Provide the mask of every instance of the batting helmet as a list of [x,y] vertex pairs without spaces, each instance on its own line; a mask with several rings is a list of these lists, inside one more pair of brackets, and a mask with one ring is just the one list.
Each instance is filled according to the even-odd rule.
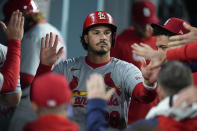
[[3,13],[4,11],[5,20],[9,20],[10,17],[12,13],[13,12],[18,9],[19,10],[22,12],[31,13],[35,13],[39,12],[39,11],[35,2],[33,1],[35,0],[8,0],[8,1],[4,6]]
[[83,26],[83,30],[81,40],[82,43],[84,48],[87,49],[87,44],[85,42],[83,37],[89,30],[91,28],[98,25],[104,25],[110,27],[112,30],[112,46],[114,46],[115,42],[115,37],[117,29],[117,27],[114,23],[114,21],[112,17],[109,13],[102,11],[98,11],[94,12],[88,15],[85,20]]

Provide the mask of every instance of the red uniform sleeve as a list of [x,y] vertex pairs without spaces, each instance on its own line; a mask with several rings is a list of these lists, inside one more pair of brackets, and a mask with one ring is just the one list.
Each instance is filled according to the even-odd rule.
[[32,75],[20,72],[20,79],[21,87],[23,88],[28,86],[31,85],[32,82],[34,78],[34,76]]
[[51,72],[51,70],[52,66],[48,66],[46,65],[40,64],[37,70],[36,77],[45,73]]
[[20,70],[20,63],[21,49],[21,45],[19,40],[9,40],[8,43],[8,50],[5,62],[2,68],[1,74],[2,72],[4,79],[4,81],[3,86],[1,92],[2,93],[8,92],[16,90],[17,85],[18,81],[19,74]]
[[170,50],[168,50],[166,54],[167,60],[173,60],[186,61],[193,62],[197,60],[197,54],[196,56],[197,46],[197,42],[193,42],[195,43],[191,43],[183,46],[182,47]]
[[[26,73],[21,73],[23,72],[20,73],[21,81],[20,79],[21,85],[22,89],[23,88],[28,86],[31,85],[34,79],[34,76]],[[47,66],[40,64],[37,70],[37,72],[36,76],[40,75],[44,73],[52,71],[51,70],[52,66]]]
[[136,85],[133,91],[133,92],[132,96],[138,101],[142,103],[149,103],[153,101],[157,96],[156,89],[146,89],[143,84],[144,83],[140,83]]

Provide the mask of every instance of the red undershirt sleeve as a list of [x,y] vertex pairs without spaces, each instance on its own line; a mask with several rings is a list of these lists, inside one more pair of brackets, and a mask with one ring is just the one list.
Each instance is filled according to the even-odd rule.
[[9,40],[8,43],[8,49],[6,59],[4,65],[3,65],[1,73],[2,73],[4,78],[4,82],[2,88],[1,93],[10,92],[16,90],[17,85],[18,81],[19,74],[20,70],[20,61],[21,51],[21,47],[20,40]]
[[183,46],[179,48],[177,48],[170,50],[167,51],[166,56],[167,60],[175,60],[184,61],[193,62],[197,60],[197,54],[196,56],[197,46],[197,42],[192,42],[194,43],[190,43]]
[[137,84],[134,89],[133,92],[132,96],[138,101],[142,103],[149,103],[153,101],[156,97],[157,95],[156,91],[156,87],[153,89],[147,89],[142,82],[138,84]]
[[36,77],[45,73],[51,72],[52,66],[42,65],[44,64],[39,64],[39,66],[37,70]]

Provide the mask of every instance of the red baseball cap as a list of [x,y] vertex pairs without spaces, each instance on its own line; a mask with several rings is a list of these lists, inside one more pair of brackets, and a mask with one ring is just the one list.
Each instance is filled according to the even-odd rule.
[[8,21],[12,13],[18,9],[19,11],[29,13],[35,13],[39,12],[38,8],[35,2],[33,1],[35,0],[8,0],[6,4],[5,3],[4,8],[3,10],[6,21],[7,19]]
[[158,17],[156,15],[156,9],[154,4],[150,1],[137,1],[139,2],[135,2],[133,6],[132,11],[133,18],[137,23],[142,24],[147,24],[158,23]]
[[173,17],[171,18],[170,18],[165,22],[163,26],[158,24],[151,24],[151,26],[152,26],[154,30],[154,34],[152,35],[168,35],[166,36],[180,35],[185,34],[189,32],[189,30],[185,29],[185,27],[183,25],[184,22],[190,25],[187,21],[177,18]]
[[57,74],[53,73],[47,73],[45,74],[40,76],[36,78],[35,79],[32,85],[31,94],[31,100],[41,107],[45,107],[50,108],[57,107],[63,104],[70,103],[71,99],[71,91],[69,87],[67,79],[62,75]]

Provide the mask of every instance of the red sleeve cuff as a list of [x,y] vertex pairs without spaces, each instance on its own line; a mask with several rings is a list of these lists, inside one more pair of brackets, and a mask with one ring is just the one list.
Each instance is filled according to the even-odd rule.
[[37,70],[37,72],[36,77],[40,75],[51,71],[52,66],[51,66],[40,64]]
[[21,41],[20,40],[16,40],[12,39],[13,40],[8,40],[8,49],[10,46],[13,47],[21,48]]

